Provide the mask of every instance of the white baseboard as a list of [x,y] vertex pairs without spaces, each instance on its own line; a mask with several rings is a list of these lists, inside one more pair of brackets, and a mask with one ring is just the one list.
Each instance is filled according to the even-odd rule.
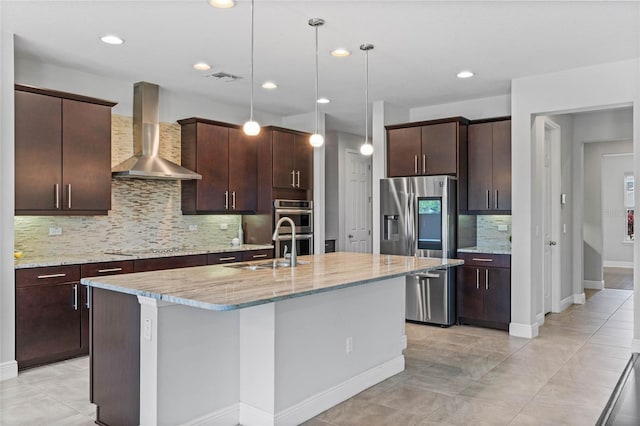
[[585,304],[586,302],[586,297],[584,292],[582,293],[573,295],[573,303],[576,304]]
[[537,322],[530,324],[526,324],[510,322],[509,327],[509,334],[516,337],[533,338],[537,337],[539,333],[539,330]]
[[407,335],[402,335],[401,338],[401,350],[403,350],[407,349],[408,345],[408,340]]
[[609,261],[605,260],[603,261],[603,265],[604,267],[625,268],[633,268],[634,266],[633,262],[621,261]]
[[640,339],[634,339],[632,340],[631,351],[633,353],[640,353]]
[[18,375],[18,366],[16,361],[14,360],[0,364],[0,381],[16,378]]
[[[275,425],[290,425],[299,424],[348,399],[368,388],[404,370],[404,356],[401,355],[380,365],[363,372],[354,377],[349,379],[342,383],[308,398],[297,404],[277,413]],[[248,424],[241,421],[244,426]]]
[[276,423],[276,418],[273,414],[241,402],[239,404],[239,412],[238,423],[243,426],[274,426]]
[[583,280],[583,288],[585,289],[602,290],[604,287],[604,281]]
[[559,312],[561,312],[563,311],[573,304],[575,299],[575,295],[572,295],[560,301],[560,307]]
[[544,313],[540,313],[536,315],[536,320],[538,327],[543,325],[545,321],[545,315]]
[[182,426],[219,426],[223,425],[234,426],[238,424],[240,406],[237,403],[230,406],[182,424]]

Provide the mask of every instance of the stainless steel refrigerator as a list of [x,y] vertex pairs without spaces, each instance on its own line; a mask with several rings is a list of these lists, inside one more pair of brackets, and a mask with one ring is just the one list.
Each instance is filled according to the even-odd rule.
[[[424,177],[390,178],[380,180],[381,198],[381,226],[380,253],[385,254],[393,254],[410,256],[451,258],[456,256],[457,232],[457,205],[456,178],[449,176],[429,176]],[[452,325],[456,322],[455,277],[455,270],[443,268],[421,274],[406,276],[406,320],[446,326]]]

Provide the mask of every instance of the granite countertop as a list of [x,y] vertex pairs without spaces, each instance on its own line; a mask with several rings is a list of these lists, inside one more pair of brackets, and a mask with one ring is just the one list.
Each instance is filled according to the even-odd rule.
[[[214,265],[120,275],[86,278],[81,280],[82,284],[129,294],[149,297],[164,301],[218,311],[231,310],[348,287],[435,269],[463,264],[462,260],[452,259],[426,258],[341,252],[298,257],[300,261],[309,262],[292,268],[287,267],[252,270],[225,265]],[[263,260],[243,263],[248,265],[265,264]]]
[[465,253],[477,253],[494,254],[498,254],[511,255],[511,250],[509,249],[498,248],[486,247],[479,247],[475,246],[473,247],[458,248],[456,252]]
[[24,257],[14,261],[15,269],[82,264],[153,258],[180,256],[230,252],[268,249],[272,249],[274,245],[265,245],[245,244],[240,246],[222,245],[216,245],[205,247],[197,247],[181,248],[175,251],[158,253],[154,253],[149,250],[145,251],[139,250],[106,250],[103,252],[85,252],[73,254],[62,254],[54,256],[39,256],[26,253]]

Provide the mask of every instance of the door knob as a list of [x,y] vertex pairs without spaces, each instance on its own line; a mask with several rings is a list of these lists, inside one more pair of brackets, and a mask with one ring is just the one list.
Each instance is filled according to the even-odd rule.
[[348,235],[349,238],[353,238],[354,236],[351,234]]
[[552,246],[558,245],[557,244],[557,242],[555,241],[551,241],[553,240],[549,241],[549,245]]

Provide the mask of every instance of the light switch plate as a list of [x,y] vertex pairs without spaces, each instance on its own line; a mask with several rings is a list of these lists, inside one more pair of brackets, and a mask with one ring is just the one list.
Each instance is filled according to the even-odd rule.
[[52,236],[62,235],[62,228],[60,227],[50,227],[49,230],[49,235]]
[[504,225],[498,225],[498,230],[501,231],[508,231],[508,225],[506,225],[502,224]]
[[228,224],[224,223],[226,224],[220,224],[220,230],[227,230],[228,228]]
[[198,225],[196,224],[190,224],[188,227],[189,231],[197,231],[198,229]]

